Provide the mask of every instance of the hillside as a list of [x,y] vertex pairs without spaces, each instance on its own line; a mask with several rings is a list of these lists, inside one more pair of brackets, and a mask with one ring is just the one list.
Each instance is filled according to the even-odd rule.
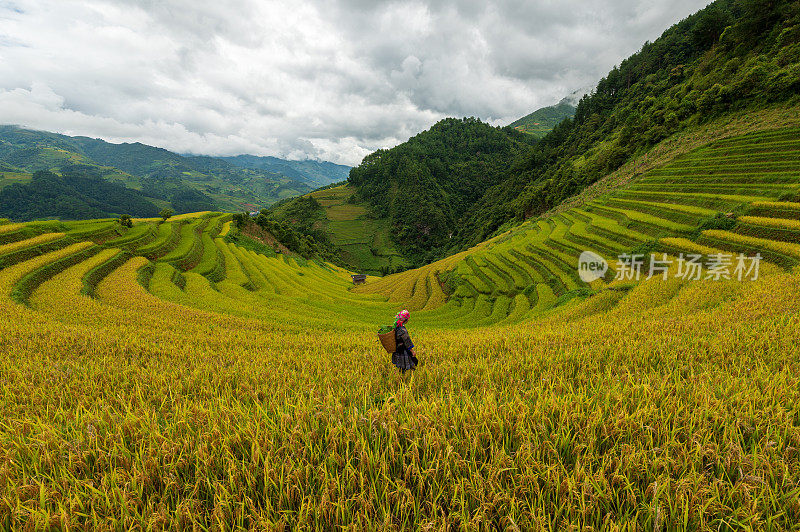
[[[406,164],[397,163],[411,143],[369,156],[351,172],[350,183],[393,222],[400,250],[412,257],[442,257],[480,243],[493,235],[546,212],[648,151],[665,139],[719,117],[747,109],[756,111],[782,101],[797,102],[800,66],[800,3],[785,1],[719,0],[668,29],[663,35],[620,64],[599,82],[593,93],[580,100],[573,119],[564,121],[523,153],[496,166],[490,187],[475,189],[468,206],[456,214],[445,206],[422,200],[427,219],[447,221],[447,230],[430,230],[425,223],[420,231],[412,215],[401,219],[387,212],[385,183],[397,183],[397,190],[390,198],[406,194],[403,175],[418,175],[415,165],[427,165],[428,154],[423,151]],[[421,186],[438,196],[437,173],[421,177]]]
[[513,122],[508,126],[533,136],[537,138],[541,138],[554,129],[560,123],[565,119],[574,117],[576,107],[565,99],[555,105],[541,108]]
[[232,157],[219,157],[222,159],[242,168],[265,171],[301,180],[313,188],[320,188],[338,182],[346,180],[349,174],[350,167],[325,161],[306,160],[298,161],[292,161],[266,156],[239,155]]
[[301,232],[312,236],[319,240],[327,240],[334,249],[336,262],[356,272],[377,275],[383,275],[408,268],[408,262],[395,247],[390,234],[391,228],[388,220],[375,216],[367,205],[356,197],[354,187],[343,185],[316,191],[310,194],[281,203],[270,209],[269,215],[285,223]]
[[86,171],[78,172],[63,170],[62,176],[46,171],[36,171],[31,177],[5,189],[0,193],[0,213],[17,220],[27,220],[39,218],[62,218],[76,220],[106,217],[124,213],[139,216],[150,217],[158,215],[159,209],[153,202],[149,201],[135,191],[108,181],[97,175]]
[[[800,263],[800,226],[797,221],[800,205],[800,179],[795,175],[800,166],[800,108],[792,105],[755,113],[746,113],[712,123],[675,141],[660,144],[662,163],[621,183],[617,174],[608,178],[617,182],[604,193],[587,194],[582,201],[508,231],[473,248],[418,269],[391,276],[356,290],[362,293],[377,293],[413,309],[427,309],[432,301],[439,305],[446,293],[453,309],[475,309],[475,323],[491,323],[511,317],[544,312],[575,297],[582,298],[591,293],[615,297],[607,291],[620,283],[597,281],[589,285],[579,278],[579,256],[585,250],[603,257],[610,266],[604,280],[611,281],[622,267],[617,257],[637,253],[645,259],[655,252],[673,255],[701,253],[707,262],[714,253],[761,255],[767,261],[790,272]],[[633,168],[643,168],[649,157],[645,156],[630,163]]]
[[[220,518],[244,528],[281,523],[294,528],[331,528],[343,523],[387,523],[398,528],[458,528],[479,519],[498,528],[623,527],[660,530],[664,523],[682,523],[686,529],[723,529],[733,521],[755,528],[788,530],[800,519],[797,405],[800,398],[800,245],[800,107],[785,106],[713,120],[629,163],[647,169],[631,179],[610,175],[615,184],[550,217],[528,222],[447,260],[352,287],[348,272],[331,264],[247,249],[229,241],[234,227],[230,214],[199,213],[168,220],[138,220],[127,230],[113,220],[61,223],[0,224],[0,370],[3,376],[0,441],[13,452],[0,486],[8,528],[47,523],[78,527],[114,520],[129,529],[158,518],[208,528]],[[375,329],[404,307],[413,310],[409,327],[424,363],[411,377],[398,375],[375,338]],[[672,257],[666,278],[627,277],[614,256],[628,251]],[[586,285],[578,275],[578,255],[588,249],[610,260],[610,273]],[[317,201],[352,220],[344,190],[333,189]],[[679,272],[681,253],[701,255],[691,275]],[[762,254],[758,272],[736,272],[739,252],[751,268],[753,255]],[[94,501],[91,514],[58,502],[65,496],[74,501]],[[719,267],[719,256],[730,257],[728,280]],[[118,495],[95,499],[98,484]]]
[[[350,168],[317,161],[284,161],[280,159],[249,156],[226,158],[199,156],[184,156],[162,149],[138,143],[128,144],[112,144],[99,139],[68,136],[7,126],[1,126],[0,134],[0,204],[8,204],[12,201],[5,189],[13,184],[26,185],[37,171],[53,172],[59,175],[103,180],[127,189],[123,194],[138,198],[138,204],[173,208],[179,212],[217,209],[237,212],[265,207],[283,198],[299,195],[339,179]],[[76,212],[94,209],[94,216],[122,214],[118,211],[98,210],[97,206],[85,205],[80,209],[55,210],[48,196],[34,186],[14,192],[14,198],[27,198],[27,203],[10,210],[0,211],[0,215],[20,220],[45,217],[71,217]],[[135,215],[150,216],[151,206],[129,213]],[[84,204],[83,200],[72,195],[70,201]]]
[[[395,148],[371,154],[340,183],[279,202],[255,216],[206,210],[169,217],[137,216],[128,227],[114,217],[77,221],[0,222],[0,530],[472,530],[669,531],[800,530],[800,84],[800,2],[719,0],[678,24],[609,74],[566,120],[542,138],[469,119],[446,119]],[[65,199],[70,208],[116,211],[141,197],[132,184],[187,182],[186,205],[210,196],[200,175],[231,183],[242,175],[229,160],[161,154],[136,146],[164,163],[116,161],[147,178],[98,161],[63,137],[43,133],[41,146],[0,145],[0,198],[50,193],[39,209]],[[411,310],[407,327],[420,364],[400,372],[375,334],[403,309]],[[357,286],[342,259],[374,272],[400,264],[406,271],[368,278]],[[273,164],[241,157],[239,164]]]
[[[443,311],[450,326],[464,327],[460,314],[469,313],[471,325],[522,320],[548,312],[574,298],[621,297],[632,287],[613,279],[620,267],[615,258],[627,253],[710,254],[717,253],[762,255],[765,273],[794,272],[799,262],[800,178],[796,176],[800,163],[800,108],[793,106],[741,114],[731,119],[720,119],[683,137],[680,143],[665,142],[659,145],[664,161],[623,184],[549,216],[523,224],[469,250],[420,268],[374,280],[353,290],[353,298],[363,294],[381,294],[380,298],[365,299],[432,312],[420,314],[422,323],[437,323]],[[81,242],[94,242],[97,251],[112,248],[156,262],[159,268],[174,267],[173,280],[189,275],[216,283],[233,276],[256,292],[267,283],[264,270],[249,263],[261,259],[251,249],[246,253],[228,241],[235,235],[232,214],[199,213],[174,217],[164,224],[158,218],[138,219],[129,230],[113,219],[81,222],[40,222],[0,225],[2,264],[6,266]],[[348,202],[353,190],[340,186],[316,192],[304,199],[324,210],[328,222],[343,221],[355,236],[363,207]],[[603,279],[587,284],[578,277],[578,256],[587,249],[606,259],[611,267]],[[259,255],[286,262],[283,256],[264,249]],[[295,259],[299,266],[314,262]],[[633,164],[643,166],[646,156]]]
[[413,264],[424,264],[449,244],[452,235],[457,229],[457,223],[489,189],[502,181],[513,162],[529,147],[532,137],[508,128],[504,129],[489,126],[474,118],[456,119],[449,118],[443,120],[400,145],[388,150],[379,150],[366,157],[359,166],[351,170],[348,182],[356,191],[358,198],[371,206],[371,210],[393,227],[393,239],[401,253]]
[[454,237],[464,245],[478,242],[506,223],[516,223],[549,210],[631,159],[646,152],[665,138],[719,116],[742,109],[758,109],[772,103],[796,98],[798,82],[794,74],[800,67],[798,26],[800,19],[798,3],[784,1],[768,2],[720,0],[675,25],[654,42],[645,44],[640,52],[625,60],[600,81],[593,93],[578,104],[574,120],[566,122],[546,137],[517,164],[515,173],[483,197],[464,224],[462,233]]

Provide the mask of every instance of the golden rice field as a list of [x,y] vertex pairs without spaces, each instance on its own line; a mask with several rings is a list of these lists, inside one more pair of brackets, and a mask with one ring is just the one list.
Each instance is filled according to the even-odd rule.
[[[169,529],[468,530],[800,530],[800,253],[797,222],[800,217],[800,136],[797,129],[781,129],[718,140],[645,173],[627,186],[545,219],[532,221],[475,248],[425,267],[352,287],[349,272],[335,266],[279,254],[263,255],[234,245],[225,237],[236,230],[225,213],[200,213],[168,221],[139,220],[128,230],[111,220],[0,225],[0,529],[149,530]],[[759,279],[710,281],[707,262],[698,281],[678,277],[674,263],[667,279],[615,280],[614,256],[639,248],[670,254],[762,254]],[[410,375],[399,375],[374,335],[402,307],[413,309],[409,328],[424,364]],[[613,264],[604,278],[586,285],[577,274],[577,255],[588,248]],[[718,212],[731,215],[723,229],[701,225]]]

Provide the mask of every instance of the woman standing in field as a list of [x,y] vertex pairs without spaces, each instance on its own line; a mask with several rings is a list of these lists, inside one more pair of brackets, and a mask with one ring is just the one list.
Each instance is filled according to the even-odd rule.
[[396,346],[395,351],[392,355],[392,363],[399,368],[400,372],[403,373],[407,370],[414,370],[418,363],[413,343],[405,327],[405,323],[409,320],[410,314],[408,310],[402,310],[397,316],[395,324],[395,334]]

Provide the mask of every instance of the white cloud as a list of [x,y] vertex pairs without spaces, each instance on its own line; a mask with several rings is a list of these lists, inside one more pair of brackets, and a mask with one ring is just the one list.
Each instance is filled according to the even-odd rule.
[[181,152],[216,154],[252,153],[296,158],[313,157],[354,164],[373,149],[395,145],[446,116],[476,116],[496,124],[508,122],[601,78],[609,69],[672,24],[707,4],[706,0],[646,0],[546,1],[502,0],[491,2],[443,0],[417,1],[319,0],[296,2],[251,0],[19,0],[0,2],[0,122],[121,141],[139,141]]

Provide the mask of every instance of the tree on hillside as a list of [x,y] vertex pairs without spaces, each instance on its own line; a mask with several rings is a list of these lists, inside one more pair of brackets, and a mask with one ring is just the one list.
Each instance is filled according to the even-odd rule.
[[796,98],[800,90],[800,2],[788,0],[718,0],[668,29],[655,42],[646,42],[639,52],[626,59],[601,79],[592,93],[581,98],[572,120],[567,118],[534,145],[524,145],[506,129],[493,128],[474,119],[446,119],[396,147],[368,155],[359,166],[351,170],[349,182],[363,199],[393,224],[393,235],[401,251],[415,264],[463,250],[528,217],[540,215],[679,131],[728,113]]
[[704,9],[666,30],[658,40],[646,43],[639,52],[626,59],[599,82],[595,90],[580,101],[573,120],[564,121],[515,162],[508,178],[484,194],[461,223],[453,241],[462,249],[490,236],[501,227],[544,213],[666,138],[694,124],[749,107],[766,105],[795,97],[800,89],[800,2],[783,0],[718,0]]
[[83,219],[98,218],[105,218],[117,213],[124,212],[143,217],[154,216],[157,212],[156,206],[145,199],[140,192],[111,183],[97,176],[69,172],[61,176],[49,171],[38,171],[33,174],[30,183],[15,183],[0,190],[0,214],[15,220],[29,220],[37,218]]
[[163,221],[165,221],[170,218],[175,214],[174,210],[170,208],[164,208],[159,212],[159,216],[161,217]]
[[730,16],[728,12],[722,9],[717,4],[712,4],[709,8],[703,11],[699,15],[699,19],[692,31],[693,44],[700,49],[705,49],[709,48],[718,42],[725,29],[730,23]]
[[503,181],[512,162],[535,142],[534,138],[511,128],[493,127],[474,118],[448,118],[437,123],[427,131],[420,133],[405,143],[389,150],[378,150],[364,159],[361,165],[351,170],[349,183],[356,188],[359,198],[371,204],[374,212],[381,217],[387,218],[394,227],[393,237],[403,253],[412,263],[419,264],[430,261],[434,254],[450,246],[449,237],[458,221],[489,188]]

